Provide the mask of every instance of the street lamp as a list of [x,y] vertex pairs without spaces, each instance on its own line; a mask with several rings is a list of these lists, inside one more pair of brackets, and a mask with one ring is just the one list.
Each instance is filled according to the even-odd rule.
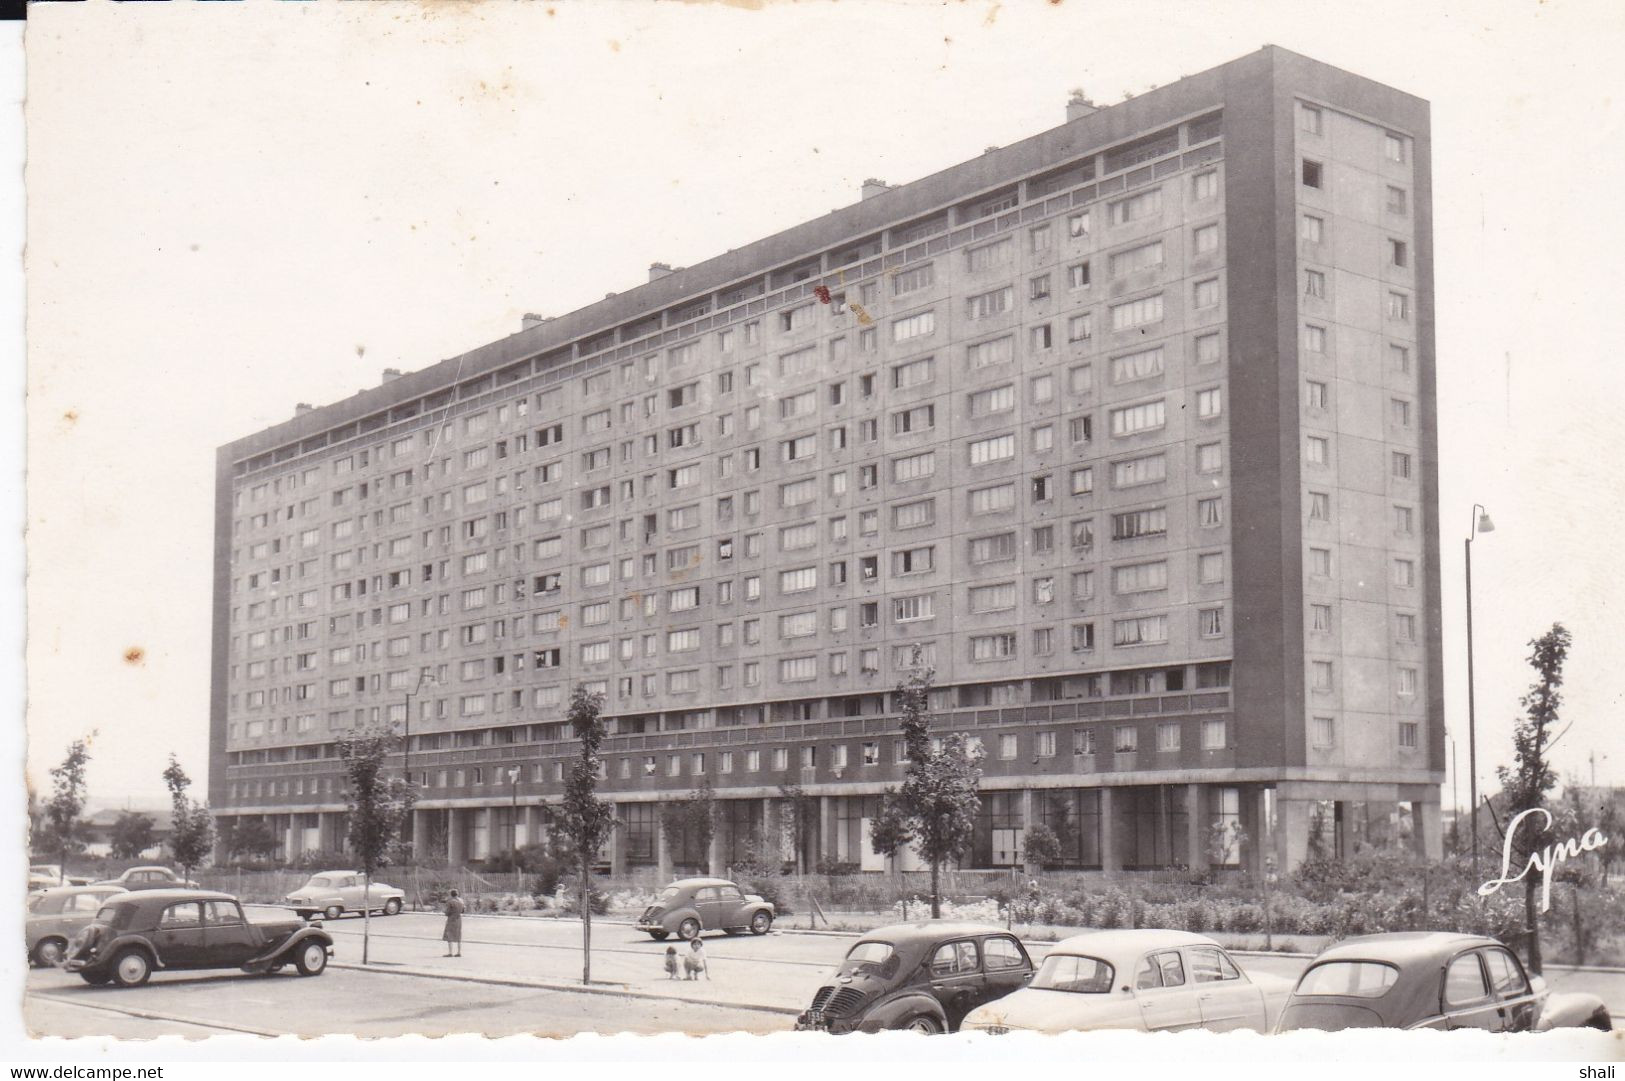
[[411,784],[410,763],[410,728],[412,699],[421,692],[425,684],[437,687],[437,682],[426,668],[421,671],[416,686],[406,694],[406,700],[402,748],[403,760],[403,773],[407,782]]
[[1477,534],[1493,532],[1494,526],[1484,506],[1475,503],[1469,536],[1465,540],[1465,570],[1468,704],[1470,795],[1469,827],[1472,833],[1471,845],[1474,880],[1479,880],[1479,846],[1476,819],[1478,808],[1476,758],[1476,728],[1475,717],[1471,564],[1472,541]]
[[[522,772],[521,767],[515,766],[508,769],[508,778],[510,782],[512,800],[510,818],[510,848],[517,860],[517,827],[518,823],[517,814],[517,786]],[[517,862],[514,867],[517,869]]]

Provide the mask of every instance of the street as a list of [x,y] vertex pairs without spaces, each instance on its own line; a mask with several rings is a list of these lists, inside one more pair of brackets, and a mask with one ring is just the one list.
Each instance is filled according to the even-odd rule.
[[[581,989],[580,924],[573,921],[478,915],[464,918],[463,957],[446,958],[437,914],[408,914],[372,920],[371,966],[361,970],[362,921],[352,916],[326,924],[335,939],[335,958],[324,976],[306,979],[287,971],[270,977],[231,973],[157,973],[146,987],[127,990],[88,986],[76,977],[54,969],[32,970],[27,981],[24,1022],[35,1035],[194,1036],[231,1032],[265,1035],[349,1033],[361,1036],[487,1034],[655,1033],[784,1032],[856,936],[780,930],[763,937],[706,935],[711,980],[668,980],[662,964],[666,947],[618,921],[594,923],[593,988]],[[1617,1015],[1625,1010],[1625,974],[1548,972],[1554,990],[1588,990],[1603,996]],[[1302,958],[1242,955],[1236,959],[1247,972],[1295,977],[1307,963]],[[1048,951],[1044,944],[1028,944],[1036,962]]]

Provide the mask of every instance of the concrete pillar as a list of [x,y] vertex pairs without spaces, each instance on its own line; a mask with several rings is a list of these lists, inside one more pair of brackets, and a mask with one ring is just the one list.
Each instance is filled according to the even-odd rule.
[[1202,872],[1209,869],[1209,859],[1206,843],[1210,817],[1206,802],[1206,789],[1202,784],[1191,783],[1186,785],[1185,799],[1187,816],[1186,831],[1186,846],[1187,864],[1193,871]]
[[414,808],[411,814],[412,844],[413,863],[421,864],[430,854],[427,848],[432,830],[429,824],[431,812],[420,808]]
[[1270,842],[1268,823],[1268,789],[1261,786],[1254,789],[1242,789],[1240,807],[1240,825],[1246,837],[1240,856],[1241,866],[1246,873],[1256,879],[1264,874],[1264,854],[1269,850]]
[[1275,853],[1277,873],[1284,875],[1299,866],[1307,856],[1312,805],[1312,801],[1292,799],[1278,799],[1276,807]]
[[226,847],[226,832],[235,828],[234,824],[243,820],[238,816],[216,815],[212,862],[216,866],[224,865],[230,857]]
[[1413,845],[1416,852],[1425,859],[1438,860],[1443,858],[1443,839],[1441,809],[1439,802],[1427,801],[1412,801]]
[[539,804],[529,804],[522,807],[523,823],[523,845],[530,846],[544,843],[542,835],[542,810]]
[[707,852],[708,874],[714,877],[722,877],[725,871],[724,836],[719,823],[713,822],[713,828]]
[[1037,875],[1043,868],[1026,855],[1025,844],[1026,833],[1039,823],[1037,793],[1030,788],[1022,790],[1023,851],[1024,873],[1029,876]]
[[617,879],[624,876],[627,870],[626,859],[627,842],[626,829],[624,822],[624,804],[615,804],[614,811],[618,824],[612,832],[610,842],[610,876]]
[[1332,853],[1335,859],[1342,861],[1348,859],[1352,852],[1352,847],[1349,831],[1348,801],[1336,800],[1333,807],[1333,834]]
[[834,799],[829,796],[818,796],[819,828],[814,850],[817,855],[814,870],[817,862],[838,860],[839,856],[836,841],[836,820]]
[[662,886],[673,878],[672,856],[666,834],[661,822],[660,808],[657,804],[654,818],[656,839],[656,860],[657,878]]
[[283,849],[287,860],[292,861],[298,857],[302,851],[297,823],[299,817],[295,814],[278,815],[282,827],[283,837]]
[[317,839],[316,849],[323,851],[336,851],[343,847],[335,843],[331,835],[331,827],[330,816],[322,812],[315,812]]
[[451,807],[447,812],[447,861],[452,870],[462,869],[468,857],[466,849],[466,810]]
[[1100,835],[1099,839],[1103,873],[1108,877],[1113,877],[1121,871],[1121,860],[1116,838],[1116,829],[1113,787],[1105,786],[1100,789]]
[[781,801],[768,797],[763,799],[764,835],[767,842],[766,849],[777,854],[781,862],[785,859],[786,846],[784,810]]

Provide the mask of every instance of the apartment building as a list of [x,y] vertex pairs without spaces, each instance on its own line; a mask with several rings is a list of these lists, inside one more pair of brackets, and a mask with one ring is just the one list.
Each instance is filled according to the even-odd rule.
[[[210,795],[221,821],[262,815],[293,852],[342,847],[344,789],[335,740],[354,725],[387,721],[408,736],[400,767],[419,788],[411,835],[419,851],[471,862],[542,838],[573,750],[563,712],[576,683],[604,694],[606,774],[601,787],[622,822],[605,856],[615,871],[723,868],[763,843],[790,846],[785,823],[801,809],[802,860],[885,869],[866,841],[882,792],[904,776],[893,692],[918,667],[932,668],[935,726],[970,733],[984,750],[981,824],[966,867],[1021,866],[1026,829],[1050,825],[1069,867],[1104,870],[1281,863],[1397,836],[1436,855],[1443,762],[1428,105],[1408,95],[1272,46],[1106,109],[1075,98],[1062,125],[902,187],[869,182],[857,203],[688,269],[655,265],[646,284],[363,392],[232,443],[218,451]],[[719,828],[706,852],[660,829],[661,807],[705,785],[716,793]]]

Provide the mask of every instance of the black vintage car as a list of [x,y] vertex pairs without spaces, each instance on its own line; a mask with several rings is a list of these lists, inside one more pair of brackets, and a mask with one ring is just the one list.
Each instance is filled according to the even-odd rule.
[[62,966],[95,986],[111,982],[124,988],[144,984],[155,969],[178,970],[238,968],[251,973],[275,972],[292,963],[301,975],[318,975],[325,970],[334,942],[324,929],[293,916],[252,923],[236,899],[228,894],[188,889],[142,891],[115,896],[99,909],[95,920],[75,935]]
[[1308,1029],[1334,1031],[1352,1028],[1469,1029],[1497,1032],[1529,1032],[1564,1027],[1587,1027],[1611,1031],[1610,1013],[1598,997],[1584,993],[1552,994],[1541,976],[1529,977],[1516,956],[1504,945],[1489,937],[1445,932],[1402,932],[1356,937],[1336,944],[1321,952],[1300,977],[1277,1022],[1275,1032]]
[[1024,987],[1033,974],[1033,963],[1018,938],[1003,928],[981,924],[926,921],[884,927],[866,933],[849,951],[830,981],[817,991],[810,1007],[797,1017],[796,1029],[836,1033],[908,1030],[925,1033],[954,1032],[971,1009]]

